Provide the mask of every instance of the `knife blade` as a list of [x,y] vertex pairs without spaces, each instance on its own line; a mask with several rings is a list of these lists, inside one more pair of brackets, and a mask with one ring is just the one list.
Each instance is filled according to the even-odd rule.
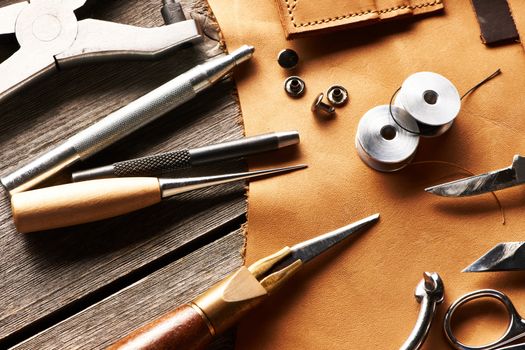
[[525,157],[515,155],[511,166],[506,168],[453,181],[424,189],[427,192],[446,197],[460,197],[471,196],[496,191],[523,184],[525,181]]
[[500,243],[495,246],[473,263],[461,272],[480,272],[503,271],[513,271],[525,269],[525,242],[503,242],[505,243]]

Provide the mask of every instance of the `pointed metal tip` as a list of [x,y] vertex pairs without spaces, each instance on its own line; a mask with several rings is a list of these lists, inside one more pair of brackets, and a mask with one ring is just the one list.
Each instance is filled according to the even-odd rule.
[[379,220],[379,214],[375,214],[358,221],[337,229],[331,232],[318,236],[306,241],[304,241],[295,245],[291,248],[297,258],[301,259],[302,262],[305,263],[311,260],[333,246],[374,223]]
[[380,215],[381,214],[378,213],[374,214],[370,216],[368,218],[364,218],[366,219],[364,220],[369,219],[372,221],[376,221],[379,220],[380,216]]
[[[308,165],[304,164],[300,164],[292,166],[275,168],[268,169],[258,170],[246,173],[244,173],[248,176],[245,178],[252,178],[264,176],[266,175],[277,174],[281,173],[294,171],[303,169],[308,168]],[[240,174],[238,175],[242,175],[244,174]]]
[[482,266],[478,264],[478,261],[477,261],[465,268],[460,272],[465,273],[470,273],[483,272],[490,271],[488,267],[486,266]]
[[455,197],[459,196],[451,191],[450,191],[448,186],[444,184],[445,185],[438,185],[426,188],[425,189],[426,192],[431,193],[435,195],[446,197]]
[[300,136],[298,132],[296,131],[285,131],[283,132],[277,132],[275,133],[277,137],[278,143],[278,148],[282,148],[300,143]]

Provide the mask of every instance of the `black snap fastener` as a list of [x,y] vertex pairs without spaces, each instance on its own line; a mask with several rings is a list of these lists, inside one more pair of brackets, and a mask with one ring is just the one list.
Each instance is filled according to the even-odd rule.
[[297,53],[294,50],[290,49],[285,49],[281,51],[280,51],[278,55],[278,62],[281,67],[287,69],[291,69],[297,66],[297,65],[299,61],[299,57]]

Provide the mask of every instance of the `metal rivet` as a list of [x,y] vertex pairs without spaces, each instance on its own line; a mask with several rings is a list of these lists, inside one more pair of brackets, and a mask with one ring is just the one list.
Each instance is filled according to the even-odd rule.
[[348,101],[349,96],[347,90],[343,87],[339,85],[334,85],[329,88],[327,92],[327,98],[332,105],[335,106],[341,106],[347,103]]
[[278,55],[278,62],[281,67],[287,69],[292,69],[296,67],[299,61],[299,57],[298,55],[294,50],[290,49],[285,49],[281,51],[280,51]]
[[292,97],[296,98],[301,96],[304,94],[306,86],[304,81],[299,77],[297,76],[290,76],[285,80],[284,84],[284,88],[287,94]]
[[311,108],[312,112],[316,113],[317,115],[332,116],[335,114],[335,108],[323,102],[324,94],[320,93],[316,98],[313,103]]

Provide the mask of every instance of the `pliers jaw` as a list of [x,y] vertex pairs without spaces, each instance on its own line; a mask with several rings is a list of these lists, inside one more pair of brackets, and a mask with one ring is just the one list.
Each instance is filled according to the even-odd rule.
[[157,28],[144,28],[91,19],[78,21],[74,11],[82,7],[87,0],[34,0],[30,2],[22,2],[0,8],[0,34],[15,34],[21,48],[0,65],[0,101],[29,83],[66,65],[96,60],[117,59],[126,57],[137,58],[155,58],[183,44],[200,40],[201,36],[195,20],[187,20]]

